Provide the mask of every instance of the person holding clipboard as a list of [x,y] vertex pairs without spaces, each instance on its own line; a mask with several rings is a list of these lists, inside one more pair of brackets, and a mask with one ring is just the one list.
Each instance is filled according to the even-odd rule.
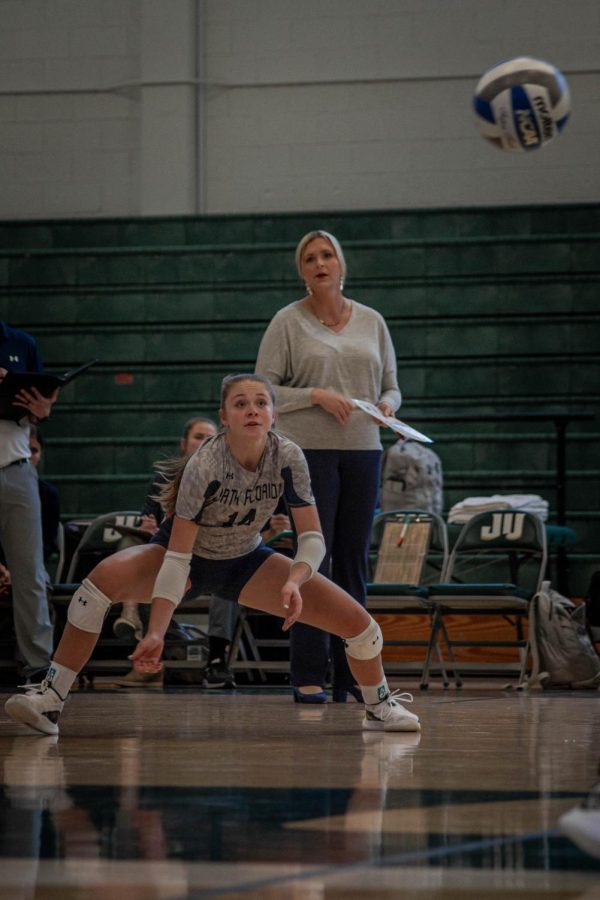
[[[277,430],[301,447],[306,457],[327,548],[320,571],[364,606],[366,601],[367,563],[373,517],[379,490],[381,443],[378,423],[389,427],[401,402],[394,345],[383,317],[375,310],[343,294],[347,266],[339,241],[327,231],[315,230],[303,236],[296,248],[296,268],[305,288],[305,296],[277,311],[262,338],[255,368],[275,385],[279,413]],[[346,702],[349,695],[360,701],[360,693],[348,665],[342,641],[307,624],[299,623],[290,632],[291,675],[294,700],[300,703],[324,703],[329,698],[325,690],[330,659],[333,671],[333,702]],[[369,400],[369,415],[351,398]]]
[[32,336],[0,321],[0,392],[4,393],[5,402],[0,405],[0,539],[12,581],[13,611],[18,659],[27,682],[36,681],[36,675],[45,672],[51,658],[53,638],[46,592],[46,575],[44,565],[40,502],[36,470],[30,463],[31,453],[29,442],[30,424],[46,420],[58,395],[58,387],[46,398],[33,383],[30,388],[19,386],[6,403],[6,391],[2,392],[2,387],[9,373],[42,373],[43,368],[36,342]]

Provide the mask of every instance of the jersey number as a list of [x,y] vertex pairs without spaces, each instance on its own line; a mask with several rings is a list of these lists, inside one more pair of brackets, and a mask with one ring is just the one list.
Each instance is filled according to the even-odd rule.
[[232,527],[236,525],[240,526],[245,525],[249,525],[253,523],[256,517],[256,508],[251,508],[238,523],[236,521],[238,514],[237,512],[233,513],[223,525],[222,527]]

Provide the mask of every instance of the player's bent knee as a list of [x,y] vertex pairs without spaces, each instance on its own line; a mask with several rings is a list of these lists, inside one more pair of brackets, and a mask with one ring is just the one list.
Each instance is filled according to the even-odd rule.
[[381,652],[383,644],[383,636],[379,624],[371,617],[370,622],[366,629],[356,636],[352,638],[345,638],[344,642],[347,655],[355,659],[362,660],[372,659],[378,656]]
[[111,605],[111,600],[106,596],[88,579],[84,580],[73,596],[69,605],[67,617],[69,623],[82,631],[98,634],[101,632],[104,620]]

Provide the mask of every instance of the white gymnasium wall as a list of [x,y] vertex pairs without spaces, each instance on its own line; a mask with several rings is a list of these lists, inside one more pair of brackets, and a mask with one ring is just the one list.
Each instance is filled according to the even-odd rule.
[[[73,217],[400,207],[420,207],[600,201],[600,168],[597,163],[600,129],[600,0],[4,0],[0,0],[0,218]],[[481,141],[474,126],[470,103],[477,76],[493,62],[522,52],[551,60],[567,73],[574,98],[572,119],[563,135],[542,152],[524,155],[503,154]]]
[[95,93],[105,85],[127,82],[139,76],[139,35],[134,4],[126,0],[104,3],[91,0],[69,3],[47,0],[0,0],[0,217],[24,218],[63,215],[94,215],[106,212],[126,213],[136,204],[139,187],[139,106],[124,94]]
[[[600,200],[600,0],[206,0],[205,5],[206,52],[205,75],[216,84],[206,102],[206,204],[209,211],[418,207],[570,202]],[[471,95],[480,73],[499,60],[521,54],[543,57],[568,72],[573,98],[573,117],[561,139],[534,154],[506,154],[484,143],[473,125]]]
[[196,0],[0,0],[0,218],[89,217],[192,212],[196,211],[196,79],[197,59]]

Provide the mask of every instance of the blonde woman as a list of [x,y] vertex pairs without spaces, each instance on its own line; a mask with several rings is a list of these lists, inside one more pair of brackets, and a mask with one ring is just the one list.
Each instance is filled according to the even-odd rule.
[[[275,385],[279,431],[304,449],[327,549],[320,571],[361,603],[365,605],[368,551],[373,517],[378,495],[382,447],[377,424],[353,406],[351,398],[371,401],[386,415],[393,415],[400,405],[401,397],[397,382],[395,353],[385,321],[378,312],[344,295],[346,264],[342,249],[336,238],[323,230],[306,233],[296,248],[296,269],[306,288],[304,297],[280,310],[271,321],[260,345],[255,371],[264,374]],[[344,703],[348,693],[360,699],[341,641],[301,623],[292,629],[290,638],[292,683],[296,702],[319,703],[328,700],[324,689],[330,660],[333,664],[333,700]]]

